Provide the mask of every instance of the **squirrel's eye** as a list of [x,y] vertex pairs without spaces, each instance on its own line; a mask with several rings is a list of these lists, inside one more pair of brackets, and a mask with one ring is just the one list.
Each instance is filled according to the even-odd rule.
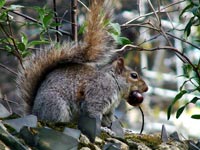
[[131,73],[131,77],[134,79],[137,79],[138,77],[137,73]]

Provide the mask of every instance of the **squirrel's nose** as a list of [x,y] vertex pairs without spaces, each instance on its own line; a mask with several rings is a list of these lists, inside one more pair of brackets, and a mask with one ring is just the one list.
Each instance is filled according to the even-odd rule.
[[147,86],[142,90],[145,92],[149,91],[148,90],[148,87]]

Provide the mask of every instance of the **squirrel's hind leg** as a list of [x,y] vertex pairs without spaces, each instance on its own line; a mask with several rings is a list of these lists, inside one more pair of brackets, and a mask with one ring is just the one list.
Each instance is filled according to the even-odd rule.
[[37,116],[39,120],[49,121],[62,122],[69,122],[71,119],[72,113],[70,109],[70,105],[68,101],[64,100],[63,96],[58,92],[56,91],[50,91],[44,92],[44,91],[39,93],[34,102],[34,107],[33,105],[32,113]]

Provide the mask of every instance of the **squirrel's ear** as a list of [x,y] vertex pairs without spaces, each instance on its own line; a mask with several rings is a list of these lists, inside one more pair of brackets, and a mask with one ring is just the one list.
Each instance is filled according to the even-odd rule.
[[121,74],[124,70],[125,68],[124,63],[124,59],[121,57],[119,58],[115,61],[115,69],[116,73]]

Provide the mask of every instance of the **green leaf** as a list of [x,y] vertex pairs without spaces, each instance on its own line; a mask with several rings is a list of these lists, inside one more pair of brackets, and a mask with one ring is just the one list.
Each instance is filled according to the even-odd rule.
[[184,8],[179,16],[180,19],[182,15],[189,9],[193,7],[193,4],[191,3]]
[[37,12],[39,16],[39,17],[42,21],[43,16],[45,15],[45,11],[46,7],[44,6],[43,8],[36,6],[34,7],[33,7]]
[[168,107],[167,112],[167,118],[169,121],[171,114],[172,108],[172,104]]
[[119,37],[121,36],[111,33],[110,34],[118,45],[122,45],[131,44],[131,42],[128,38],[124,37]]
[[50,12],[50,14],[44,16],[43,21],[42,19],[44,27],[47,28],[50,24],[53,18],[53,16]]
[[79,36],[80,35],[85,33],[85,31],[87,24],[85,21],[80,27],[78,31]]
[[8,53],[12,53],[13,52],[13,48],[10,46],[7,45],[4,47],[5,49]]
[[58,34],[62,36],[63,35],[62,32],[58,31],[60,30],[53,29],[49,29],[49,31],[58,33]]
[[2,11],[0,14],[0,21],[1,23],[5,23],[7,19],[8,13],[7,11]]
[[[53,22],[53,24],[52,22],[50,26],[53,27],[61,26],[62,24],[61,23],[57,23]],[[53,17],[53,16],[52,15],[52,17]]]
[[190,35],[192,24],[193,26],[193,22],[195,18],[196,17],[192,17],[186,26],[184,31],[184,35],[185,33],[187,37]]
[[184,75],[186,78],[190,78],[191,74],[193,70],[192,66],[189,64],[185,64],[183,65]]
[[17,46],[18,48],[21,52],[25,50],[26,47],[25,47],[24,43],[18,43]]
[[176,117],[178,119],[184,110],[186,106],[187,105],[181,107],[177,110]]
[[195,104],[196,104],[197,101],[200,100],[200,98],[196,97],[195,97],[189,102]]
[[22,50],[21,54],[23,58],[24,58],[29,55],[31,54],[31,52],[27,50],[23,51]]
[[43,44],[49,44],[51,42],[47,41],[33,41],[29,43],[28,44],[29,47]]
[[28,37],[23,33],[22,34],[21,40],[24,45],[27,45],[28,41]]
[[103,23],[105,25],[103,26],[108,26],[111,22],[110,23],[110,19],[105,19]]
[[121,44],[122,45],[131,44],[132,43],[128,38],[124,37],[120,37],[118,38]]
[[197,7],[198,6],[194,6],[191,10],[191,12],[192,12],[194,16],[198,16],[199,15],[199,6]]
[[192,115],[191,118],[196,119],[200,119],[200,114],[194,114],[196,115]]
[[175,97],[171,104],[168,108],[167,112],[167,116],[168,120],[170,119],[172,108],[175,103],[185,94],[188,92],[185,90],[183,90],[179,92]]
[[[184,81],[182,85],[181,85],[179,89],[181,90],[179,91],[183,90],[185,84],[189,82],[191,80],[187,80],[185,81]],[[184,75],[184,77],[185,77],[185,76]]]
[[6,1],[4,0],[0,0],[0,9],[3,5],[4,7],[4,5]]
[[15,10],[19,8],[23,8],[25,6],[19,5],[10,5],[9,9],[11,10]]
[[177,101],[185,94],[188,92],[185,90],[183,90],[179,92],[175,97],[173,101],[173,104],[177,103],[175,102]]
[[119,24],[117,23],[112,23],[108,24],[112,27],[111,28],[109,31],[111,33],[118,36],[121,34],[121,29]]

